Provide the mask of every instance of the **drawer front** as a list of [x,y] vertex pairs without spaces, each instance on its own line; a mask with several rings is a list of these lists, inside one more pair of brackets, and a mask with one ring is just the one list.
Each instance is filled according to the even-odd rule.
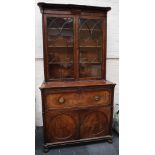
[[82,92],[81,94],[80,101],[80,105],[86,106],[91,105],[99,105],[97,104],[102,105],[106,105],[111,104],[111,99],[112,95],[111,91],[103,90],[101,91],[86,92]]
[[81,111],[79,116],[80,118],[80,138],[83,139],[88,138],[99,137],[110,134],[111,127],[111,123],[112,107],[99,107],[101,108],[96,108],[84,110]]
[[58,108],[59,110],[59,108],[68,107],[74,107],[78,105],[78,94],[76,93],[64,93],[62,94],[48,94],[46,98],[47,102],[46,107],[48,109],[54,108]]
[[79,123],[79,116],[77,112],[73,110],[65,110],[63,111],[58,110],[52,111],[46,112],[45,116],[45,139],[46,143],[61,142],[70,140],[74,140],[78,139],[79,135],[79,129],[78,131]]
[[49,94],[46,95],[46,99],[45,108],[48,109],[56,109],[67,108],[71,108],[75,107],[75,108],[92,106],[101,105],[108,105],[112,103],[112,91],[108,90],[90,91],[86,90],[88,91],[79,91],[78,93],[76,92],[67,92],[63,93]]

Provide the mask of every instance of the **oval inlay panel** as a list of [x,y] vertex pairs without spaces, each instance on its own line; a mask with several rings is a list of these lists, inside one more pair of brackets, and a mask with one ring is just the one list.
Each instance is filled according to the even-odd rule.
[[107,116],[102,112],[98,111],[94,111],[94,112],[87,113],[83,118],[83,119],[80,129],[80,134],[83,138],[86,137],[96,136],[103,132],[107,130],[107,122],[108,124]]
[[53,138],[55,139],[62,140],[66,140],[71,137],[72,137],[75,132],[76,128],[76,123],[74,119],[70,116],[65,114],[61,114],[57,116],[52,119],[50,125],[50,130]]

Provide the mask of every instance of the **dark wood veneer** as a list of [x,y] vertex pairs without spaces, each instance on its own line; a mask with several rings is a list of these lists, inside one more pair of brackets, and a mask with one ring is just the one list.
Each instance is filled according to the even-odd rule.
[[58,145],[74,144],[84,142],[103,140],[112,140],[112,131],[111,133],[112,126],[113,110],[114,90],[115,84],[106,80],[106,30],[107,12],[112,8],[108,7],[103,7],[87,6],[68,4],[58,4],[38,3],[42,14],[43,36],[44,67],[44,73],[45,81],[40,87],[42,98],[43,125],[44,127],[44,151],[47,152],[49,148]]
[[55,4],[47,3],[39,2],[38,5],[40,7],[41,11],[45,10],[49,10],[48,9],[52,12],[54,10],[60,10],[58,11],[66,10],[70,10],[76,14],[79,14],[77,13],[81,10],[82,11],[87,11],[94,12],[92,11],[99,12],[106,12],[112,9],[110,8],[112,7],[103,7],[83,5],[66,4]]

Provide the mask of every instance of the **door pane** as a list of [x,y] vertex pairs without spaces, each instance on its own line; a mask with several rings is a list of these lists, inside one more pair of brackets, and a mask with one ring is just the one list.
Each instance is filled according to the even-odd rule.
[[80,18],[79,21],[79,59],[80,67],[79,65],[80,71],[80,78],[87,78],[92,77],[97,78],[101,78],[101,73],[102,55],[102,20],[98,19],[88,19]]
[[48,40],[48,64],[49,72],[48,70],[49,75],[49,79],[60,79],[60,80],[69,78],[73,78],[74,74],[73,55],[73,18],[54,17],[49,17],[47,18]]

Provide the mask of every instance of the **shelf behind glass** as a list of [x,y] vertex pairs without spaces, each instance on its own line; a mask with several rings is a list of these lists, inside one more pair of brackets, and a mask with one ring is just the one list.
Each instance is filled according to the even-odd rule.
[[99,78],[101,78],[101,64],[86,64],[82,63],[81,65],[80,63],[80,76],[79,74],[80,78],[85,78],[92,77],[96,78],[94,77]]

